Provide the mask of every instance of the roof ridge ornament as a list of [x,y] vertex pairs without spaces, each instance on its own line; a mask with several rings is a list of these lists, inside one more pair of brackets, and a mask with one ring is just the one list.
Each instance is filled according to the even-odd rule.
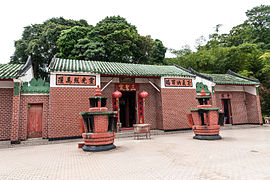
[[196,71],[190,67],[188,69],[190,73],[195,74],[195,75],[205,79],[209,80],[213,82],[213,78],[202,74]]
[[24,66],[20,69],[18,71],[19,76],[21,76],[25,74],[31,67],[32,65],[31,56],[29,55],[27,60]]
[[227,72],[227,74],[235,76],[243,79],[255,82],[258,82],[259,84],[259,80],[257,79],[253,79],[245,77],[239,74],[234,72],[229,69]]

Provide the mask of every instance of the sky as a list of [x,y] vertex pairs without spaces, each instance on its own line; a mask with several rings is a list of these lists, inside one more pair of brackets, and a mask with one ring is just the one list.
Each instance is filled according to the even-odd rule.
[[[16,40],[20,39],[25,26],[38,23],[42,23],[47,20],[53,17],[63,17],[67,19],[75,19],[73,20],[85,19],[89,24],[94,25],[107,16],[119,15],[125,18],[130,23],[136,26],[139,34],[144,35],[150,35],[155,39],[160,39],[167,48],[179,49],[188,44],[193,50],[197,40],[201,36],[208,37],[209,34],[213,33],[217,24],[221,24],[220,33],[228,33],[230,29],[246,20],[245,12],[250,9],[261,4],[270,5],[270,0],[184,0],[138,0],[134,1],[120,0],[97,0],[93,1],[89,0],[48,0],[44,1],[30,0],[7,0],[0,3],[0,20],[1,24],[0,33],[0,63],[8,63],[15,49],[13,44]],[[171,57],[170,52],[165,55]]]

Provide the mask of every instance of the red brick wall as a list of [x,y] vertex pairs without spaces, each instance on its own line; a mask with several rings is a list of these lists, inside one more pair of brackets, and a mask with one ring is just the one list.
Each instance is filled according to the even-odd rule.
[[70,137],[77,136],[82,136],[79,130],[79,126],[78,119],[82,116],[78,113],[88,111],[89,107],[90,107],[88,97],[93,96],[95,92],[95,88],[68,87],[67,87],[51,87],[50,89],[49,110],[48,133],[48,138]]
[[167,88],[163,88],[165,89],[161,89],[162,106],[163,114],[163,128],[164,130],[175,129],[180,129],[191,128],[188,123],[187,119],[186,114],[190,113],[189,109],[194,108],[196,108],[197,104],[196,95],[196,89],[187,89]]
[[257,100],[256,98],[257,102],[257,110],[259,114],[259,123],[262,124],[263,124],[262,115],[261,110],[261,106],[260,99],[259,95],[256,96]]
[[[151,128],[153,129],[157,129],[158,128],[157,123],[158,119],[160,121],[158,117],[160,114],[158,111],[158,99],[155,97],[158,97],[160,93],[155,89],[154,88],[151,84],[147,83],[148,84],[140,84],[139,91],[140,92],[137,92],[137,105],[138,103],[138,94],[144,90],[144,91],[148,92],[149,95],[148,96],[145,100],[144,115],[144,122],[148,124],[151,124]],[[137,117],[137,121],[138,123],[138,119]],[[137,114],[138,116],[138,111]]]
[[162,103],[161,92],[156,92],[155,96],[156,102],[156,117],[157,125],[157,129],[163,129],[163,114]]
[[[102,96],[107,97],[107,102],[106,106],[110,112],[111,111],[113,110],[112,95],[112,94],[115,90],[115,85],[116,84],[112,83],[104,89],[101,93],[102,93]],[[108,83],[101,83],[101,90],[106,84]]]
[[[13,100],[12,113],[11,130],[11,142],[17,142],[19,139],[19,126],[20,110],[20,94],[18,95],[14,95],[14,87],[13,90]],[[20,88],[19,91],[20,93]]]
[[20,112],[19,139],[21,140],[25,140],[27,136],[27,132],[28,108],[28,104],[41,104],[43,105],[42,120],[42,136],[43,138],[47,138],[48,137],[47,132],[47,124],[49,109],[49,96],[47,95],[21,95],[20,108]]
[[260,105],[260,103],[257,103],[257,96],[255,95],[251,95],[253,94],[246,93],[247,107],[247,118],[249,123],[261,123],[260,120],[260,113],[258,105]]
[[[244,101],[245,97],[245,92],[228,92],[232,94],[232,98],[230,100],[231,104],[232,118],[232,124],[238,124],[249,123],[249,121],[247,119],[247,112],[246,105]],[[227,92],[225,92],[216,92],[216,97],[217,107],[218,107],[223,110],[222,101],[220,98],[220,94],[225,93]]]
[[0,140],[5,140],[10,139],[11,133],[11,128],[12,114],[13,96],[13,88],[0,88]]

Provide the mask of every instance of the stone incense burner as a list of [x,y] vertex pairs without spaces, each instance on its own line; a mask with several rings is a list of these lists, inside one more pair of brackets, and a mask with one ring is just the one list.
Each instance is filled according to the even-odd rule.
[[193,137],[194,139],[205,140],[216,140],[221,139],[221,136],[219,135],[220,125],[218,125],[219,111],[219,109],[211,106],[210,103],[211,96],[206,96],[205,94],[201,96],[197,96],[198,104],[196,109],[190,109],[191,113],[187,115],[188,118],[194,132],[195,136]]
[[83,139],[84,143],[81,145],[83,150],[92,152],[109,150],[115,148],[114,142],[117,120],[116,116],[114,116],[118,113],[115,111],[108,111],[108,108],[104,106],[106,106],[106,102],[107,98],[102,96],[99,87],[97,89],[94,97],[89,97],[90,105],[89,111],[87,112],[81,112],[80,115],[81,113],[83,119],[82,128],[84,132],[82,134]]

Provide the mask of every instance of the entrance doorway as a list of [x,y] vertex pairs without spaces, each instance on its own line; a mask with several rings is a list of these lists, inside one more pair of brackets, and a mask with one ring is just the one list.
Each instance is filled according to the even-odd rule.
[[136,91],[122,91],[122,96],[119,100],[120,114],[120,122],[122,123],[122,127],[126,128],[133,127],[133,124],[136,124]]
[[223,102],[224,114],[225,124],[232,124],[232,120],[231,109],[231,104],[230,99],[224,99],[222,100]]
[[42,114],[43,108],[42,104],[29,104],[28,114],[27,129],[27,137],[29,138],[33,138],[42,137]]

